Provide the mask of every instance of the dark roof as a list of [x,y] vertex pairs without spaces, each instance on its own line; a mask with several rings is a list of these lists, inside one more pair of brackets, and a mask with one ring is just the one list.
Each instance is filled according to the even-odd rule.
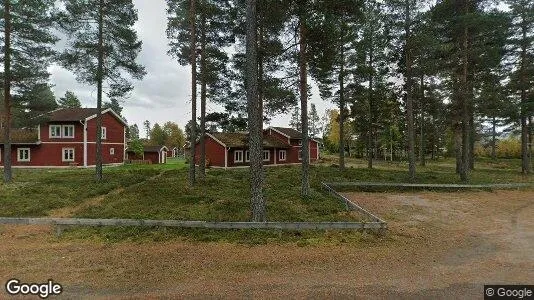
[[166,147],[161,145],[157,145],[155,146],[144,146],[144,152],[158,152],[164,147]]
[[[248,147],[248,133],[243,132],[233,133],[221,133],[215,132],[210,134],[228,147],[237,148],[241,148]],[[269,136],[263,136],[263,148],[287,148],[290,146],[286,143],[284,143],[273,137]]]
[[96,108],[63,108],[61,109],[55,110],[46,114],[45,117],[48,117],[48,120],[52,122],[71,121],[78,121],[83,120],[98,113]]
[[302,139],[302,133],[292,128],[280,127],[271,127],[274,129],[286,135],[287,136],[292,139]]
[[[14,144],[38,144],[38,133],[36,129],[11,129],[11,143]],[[4,144],[4,138],[5,136],[2,128],[2,133],[0,133],[0,144]]]

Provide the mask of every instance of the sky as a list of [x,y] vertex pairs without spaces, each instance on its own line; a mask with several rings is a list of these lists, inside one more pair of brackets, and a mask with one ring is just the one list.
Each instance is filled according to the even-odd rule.
[[[139,20],[136,24],[135,29],[143,43],[143,47],[137,61],[146,67],[147,75],[140,81],[134,81],[134,90],[122,104],[124,108],[122,114],[127,120],[130,125],[136,123],[143,133],[142,127],[145,120],[149,120],[152,125],[156,123],[162,124],[168,121],[176,122],[182,129],[191,117],[191,93],[190,66],[180,66],[176,60],[167,55],[168,41],[165,33],[167,20],[166,15],[166,5],[165,0],[133,0],[134,4],[138,10]],[[78,83],[74,74],[56,65],[52,65],[49,70],[51,74],[52,88],[57,98],[63,96],[68,89],[73,92],[80,98],[83,107],[96,107],[96,87]],[[316,86],[312,85],[312,96],[309,102],[316,105],[319,115],[323,116],[326,109],[333,107],[333,104],[321,100]],[[277,116],[270,123],[263,126],[288,126],[290,114]],[[208,102],[207,107],[207,113],[223,110],[218,106]]]

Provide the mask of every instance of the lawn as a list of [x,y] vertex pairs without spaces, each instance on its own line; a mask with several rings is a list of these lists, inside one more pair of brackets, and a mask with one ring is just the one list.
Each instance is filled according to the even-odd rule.
[[[95,196],[106,195],[98,205],[89,207],[76,213],[76,217],[107,218],[139,218],[226,221],[249,221],[249,185],[247,169],[224,170],[220,169],[208,169],[206,180],[192,188],[187,184],[187,166],[182,159],[170,159],[166,165],[128,165],[104,169],[104,182],[98,183],[94,180],[94,171],[89,169],[36,170],[14,169],[14,183],[7,185],[0,183],[0,194],[1,216],[47,216],[51,210],[76,205]],[[353,181],[408,182],[406,163],[377,161],[373,170],[365,168],[365,161],[351,158],[347,159],[347,168],[343,171],[332,165],[338,162],[334,156],[327,156],[322,162],[311,167],[311,196],[305,200],[300,197],[300,166],[266,167],[266,178],[265,193],[268,207],[268,219],[272,221],[331,221],[354,220],[355,216],[345,212],[342,204],[322,191],[320,182]],[[479,160],[471,177],[471,183],[533,182],[532,176],[526,178],[519,173],[519,160]],[[454,172],[454,160],[430,161],[425,167],[418,166],[417,182],[428,183],[458,183],[458,177]],[[106,194],[121,187],[121,192]],[[146,181],[159,174],[156,180]]]

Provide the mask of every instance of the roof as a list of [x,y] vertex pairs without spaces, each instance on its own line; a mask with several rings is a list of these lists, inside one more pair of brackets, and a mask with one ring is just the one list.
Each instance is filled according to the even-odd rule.
[[47,114],[49,121],[55,122],[62,121],[80,121],[97,114],[97,108],[60,108],[62,109],[55,110]]
[[164,148],[168,150],[166,146],[158,145],[154,146],[144,146],[144,152],[159,152]]
[[[39,144],[38,133],[36,129],[11,129],[11,143],[14,144]],[[4,144],[4,138],[5,136],[3,130],[0,134],[0,144]]]
[[[61,108],[50,112],[43,115],[47,117],[49,122],[63,122],[84,121],[90,119],[95,118],[98,112],[97,108]],[[102,114],[109,112],[114,116],[122,123],[126,126],[126,121],[110,108],[102,110]]]
[[273,129],[292,139],[302,139],[302,133],[292,128],[282,127],[270,127]]
[[[225,133],[215,132],[209,134],[227,147],[236,148],[241,148],[248,147],[248,141],[249,137],[248,133],[243,132],[229,133]],[[263,136],[263,148],[289,148],[289,145],[286,143],[284,143],[273,137],[269,136]]]

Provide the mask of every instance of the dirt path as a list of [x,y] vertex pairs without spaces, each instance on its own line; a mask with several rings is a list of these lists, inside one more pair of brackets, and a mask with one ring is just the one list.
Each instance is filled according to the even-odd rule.
[[54,238],[49,228],[26,226],[23,232],[8,226],[0,227],[0,281],[14,277],[27,281],[46,281],[49,277],[65,285],[65,298],[83,297],[89,299],[178,297],[211,298],[356,298],[426,299],[430,298],[463,299],[482,299],[482,285],[490,283],[517,283],[534,284],[534,191],[499,191],[470,193],[434,193],[372,194],[362,193],[348,194],[352,199],[389,221],[390,232],[384,239],[368,238],[360,244],[325,245],[300,247],[294,244],[249,246],[220,243],[195,243],[177,240],[157,243],[104,243],[90,240],[84,241]]
[[113,190],[106,194],[90,198],[87,199],[75,206],[70,206],[52,210],[48,213],[50,217],[61,218],[72,217],[78,212],[93,206],[98,206],[107,196],[120,194],[127,188],[135,187],[145,183],[148,181],[152,181],[162,176],[166,172],[161,170],[161,172],[140,182],[134,184],[126,187],[121,187]]

